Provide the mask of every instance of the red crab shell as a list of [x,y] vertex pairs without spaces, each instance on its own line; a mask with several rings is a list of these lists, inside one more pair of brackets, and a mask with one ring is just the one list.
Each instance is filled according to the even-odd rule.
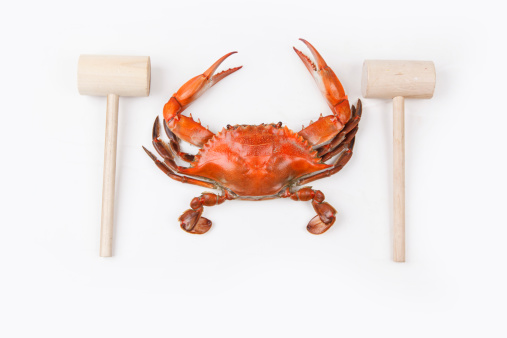
[[[155,150],[162,158],[162,162],[147,149],[143,148],[160,170],[172,179],[181,182],[219,190],[220,194],[206,192],[191,200],[190,208],[179,217],[181,227],[189,233],[200,234],[207,232],[211,226],[211,221],[202,216],[204,206],[214,206],[233,199],[258,200],[276,198],[290,198],[296,201],[310,201],[317,215],[308,222],[307,230],[314,234],[320,234],[328,230],[335,221],[336,210],[326,202],[323,192],[302,186],[312,181],[330,176],[340,171],[351,157],[356,133],[361,116],[361,102],[351,108],[340,81],[315,48],[308,41],[302,40],[310,50],[315,59],[315,63],[308,57],[298,50],[294,49],[314,79],[332,111],[332,115],[321,117],[297,133],[280,124],[242,125],[230,126],[215,134],[190,117],[183,115],[184,110],[208,89],[242,67],[233,68],[214,74],[223,61],[235,52],[227,54],[215,62],[208,70],[186,82],[169,100],[163,108],[164,127],[169,143],[161,139],[159,118],[155,120],[152,137]],[[181,152],[180,141],[184,141],[202,149],[195,155]],[[189,163],[189,167],[176,165],[176,158]]]
[[211,138],[203,147],[196,156],[190,167],[182,172],[186,174],[208,178],[229,189],[239,196],[268,196],[277,194],[294,179],[318,171],[331,167],[321,162],[321,158],[317,156],[317,151],[313,150],[306,140],[286,127],[269,124],[259,125],[238,125],[224,129]]

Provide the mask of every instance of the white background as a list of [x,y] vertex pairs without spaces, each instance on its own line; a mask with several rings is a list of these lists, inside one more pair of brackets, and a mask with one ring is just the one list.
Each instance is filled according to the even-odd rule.
[[[1,53],[1,93],[0,332],[1,337],[475,337],[506,337],[507,294],[506,139],[505,79],[506,73],[505,11],[489,2],[399,1],[262,1],[248,2],[218,1],[103,1],[69,2],[47,1],[3,4],[0,15]],[[205,216],[213,221],[212,231],[199,237],[180,230],[177,218],[204,189],[172,181],[160,172],[142,150],[141,145],[150,147],[152,122],[175,90],[229,51],[240,51],[223,64],[222,69],[244,64],[244,68],[214,87],[188,110],[216,132],[227,124],[256,124],[282,121],[295,131],[329,109],[292,46],[307,52],[299,37],[312,42],[341,79],[352,104],[360,97],[361,66],[364,59],[433,59],[438,73],[434,99],[406,101],[407,263],[397,264],[391,261],[392,185],[392,118],[390,101],[364,99],[364,112],[351,161],[338,175],[312,183],[339,212],[335,225],[322,237],[306,233],[306,224],[315,214],[309,203],[280,200],[257,202],[233,201],[205,210]],[[105,98],[79,96],[75,80],[79,54],[151,55],[152,67],[151,95],[147,98],[121,98],[118,145],[116,224],[113,258],[98,258],[105,114]]]

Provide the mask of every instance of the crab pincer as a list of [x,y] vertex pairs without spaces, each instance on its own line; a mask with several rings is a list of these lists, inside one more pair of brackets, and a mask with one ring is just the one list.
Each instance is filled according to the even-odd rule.
[[347,96],[338,78],[319,53],[310,43],[303,39],[299,39],[307,46],[315,60],[316,64],[306,55],[294,47],[295,51],[302,61],[314,79],[333,113],[333,115],[322,117],[298,133],[310,143],[313,145],[318,145],[323,144],[331,140],[344,126],[349,120],[351,116],[351,112]]
[[190,117],[185,116],[181,114],[191,103],[197,99],[208,89],[227,76],[242,68],[242,66],[237,67],[226,70],[214,75],[215,72],[222,62],[231,55],[238,52],[232,52],[225,55],[218,60],[202,74],[194,77],[185,83],[170,99],[165,105],[163,111],[163,115],[169,129],[180,138],[196,146],[200,147],[214,135],[214,134]]

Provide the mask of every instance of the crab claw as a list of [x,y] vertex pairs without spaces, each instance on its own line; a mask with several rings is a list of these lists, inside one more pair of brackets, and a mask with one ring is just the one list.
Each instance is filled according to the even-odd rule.
[[167,122],[169,122],[176,116],[183,112],[187,107],[189,105],[198,98],[208,89],[227,76],[242,68],[242,66],[229,69],[221,72],[215,75],[213,75],[222,62],[231,55],[238,52],[232,52],[225,55],[218,60],[208,69],[204,73],[193,78],[186,82],[171,98],[164,107],[164,117]]
[[331,68],[327,65],[325,61],[319,53],[310,43],[303,39],[299,39],[308,47],[316,62],[316,64],[306,55],[294,47],[295,51],[315,80],[321,92],[326,99],[334,115],[338,118],[339,122],[343,125],[350,119],[351,113],[347,97],[341,84],[337,77]]

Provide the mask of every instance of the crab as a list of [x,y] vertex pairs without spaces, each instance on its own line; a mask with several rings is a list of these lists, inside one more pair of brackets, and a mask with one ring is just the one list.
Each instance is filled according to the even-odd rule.
[[[193,119],[182,114],[185,109],[208,89],[229,75],[239,70],[241,66],[214,74],[222,62],[236,52],[227,53],[202,74],[188,80],[166,103],[163,110],[163,127],[169,141],[164,141],[160,136],[162,127],[158,116],[155,120],[152,134],[152,145],[163,160],[159,160],[149,149],[143,148],[159,169],[176,181],[219,190],[219,193],[205,192],[191,200],[190,207],[178,219],[183,230],[193,234],[204,234],[211,228],[213,222],[202,216],[204,206],[210,207],[221,204],[228,200],[249,200],[256,201],[279,198],[290,198],[296,201],[310,201],[317,215],[310,220],[306,229],[313,234],[322,234],[334,224],[337,211],[326,201],[323,193],[308,186],[301,187],[312,181],[330,176],[340,171],[351,157],[356,134],[361,116],[361,100],[357,101],[356,107],[350,106],[340,81],[315,48],[307,41],[300,39],[308,48],[316,62],[295,48],[293,48],[313,77],[332,111],[332,115],[322,116],[297,133],[282,124],[238,125],[229,125],[215,134]],[[196,155],[181,151],[180,144],[181,140],[200,148]],[[190,163],[185,167],[179,166],[174,158]]]

